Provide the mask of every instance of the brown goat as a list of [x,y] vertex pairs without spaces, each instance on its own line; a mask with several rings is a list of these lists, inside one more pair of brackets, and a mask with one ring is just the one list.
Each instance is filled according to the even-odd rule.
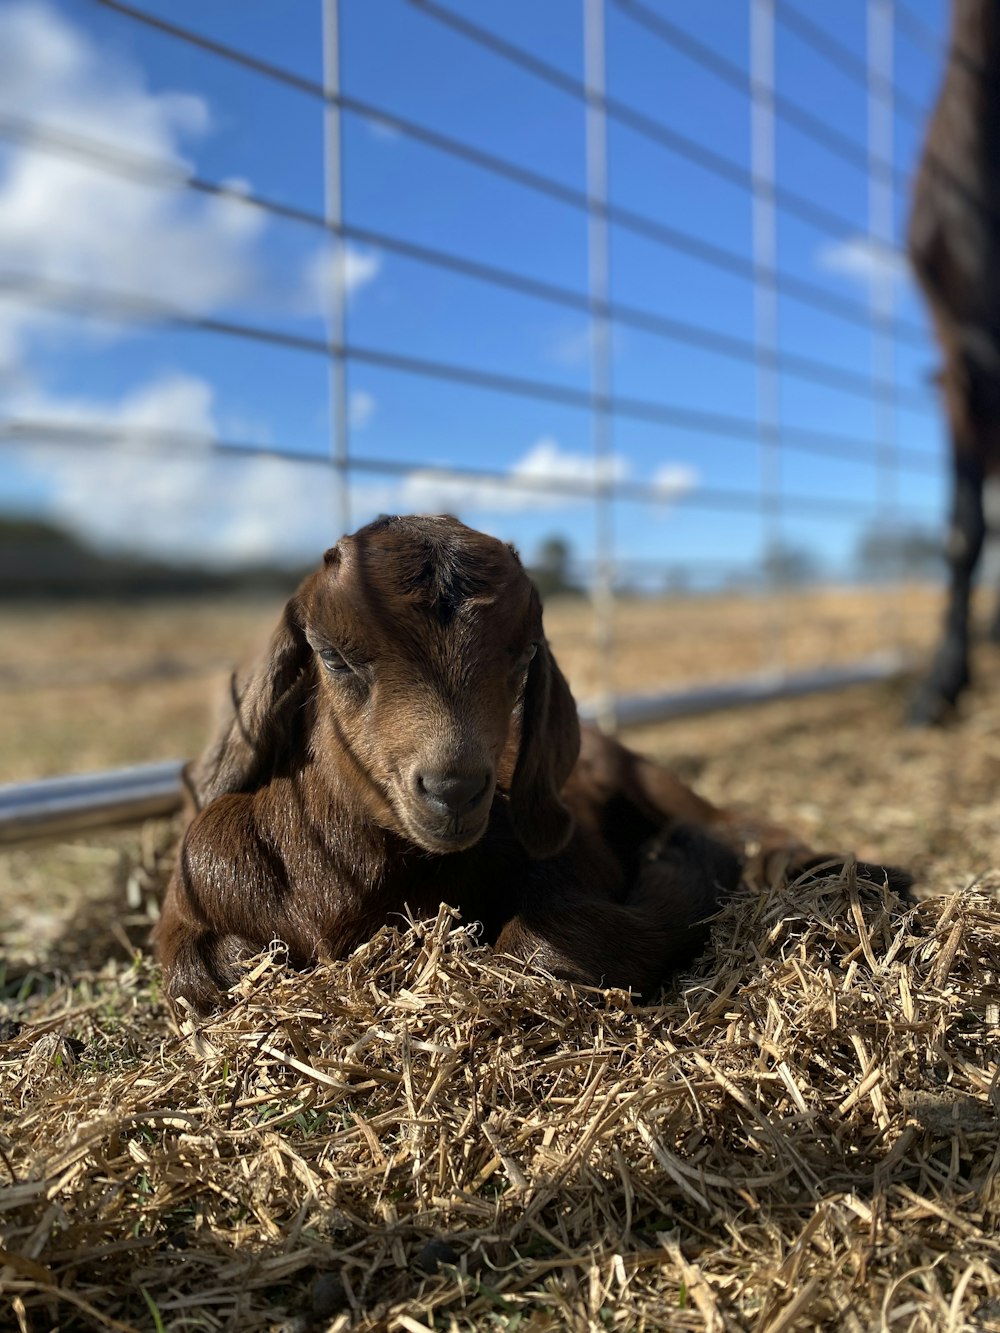
[[[970,589],[985,537],[983,480],[1000,472],[1000,4],[995,0],[953,0],[950,52],[944,81],[931,119],[915,185],[908,240],[911,262],[930,308],[943,357],[941,380],[951,435],[953,474],[952,520],[949,545],[950,589],[942,636],[932,666],[913,703],[910,719],[921,724],[941,721],[950,713],[969,680],[969,629]],[[1000,612],[990,634],[1000,641]]]
[[579,723],[573,697],[545,641],[539,597],[512,548],[448,518],[382,518],[337,543],[289,602],[263,659],[231,686],[231,717],[190,778],[198,810],[183,840],[156,937],[169,991],[206,1012],[236,979],[238,962],[280,937],[294,966],[344,955],[406,909],[425,916],[446,902],[482,925],[484,938],[565,978],[649,991],[703,945],[705,920],[741,878],[741,851],[806,864],[809,853],[781,830],[743,827],[658,767]]

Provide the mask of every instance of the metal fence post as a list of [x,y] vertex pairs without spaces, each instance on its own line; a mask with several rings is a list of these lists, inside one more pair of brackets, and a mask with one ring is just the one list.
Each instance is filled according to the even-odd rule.
[[613,354],[608,310],[610,299],[610,253],[608,207],[608,158],[607,145],[605,16],[604,0],[584,0],[584,48],[585,58],[589,281],[590,300],[591,374],[595,488],[595,579],[592,593],[594,612],[600,725],[611,732],[616,728],[614,674],[615,604],[613,482]]
[[[782,538],[782,482],[780,420],[780,379],[778,349],[777,232],[775,201],[776,161],[774,100],[775,82],[774,0],[750,0],[750,100],[752,191],[752,239],[754,266],[754,312],[758,443],[760,454],[760,488],[762,555],[779,551]],[[782,588],[767,588],[767,560],[761,562],[765,581],[760,593],[771,605],[763,620],[763,664],[777,671],[786,669],[786,631]]]
[[[868,171],[868,216],[872,271],[869,286],[872,319],[871,364],[877,470],[876,489],[879,528],[892,536],[899,535],[896,393],[896,343],[894,329],[898,261],[893,251],[895,226],[894,133],[895,97],[893,79],[894,49],[894,0],[869,0],[867,8],[867,99],[869,166]],[[889,570],[886,612],[887,639],[901,647],[903,635],[902,610],[893,590],[893,571]],[[902,578],[901,566],[896,577]]]
[[341,69],[339,0],[323,0],[322,14],[324,111],[324,210],[333,248],[332,280],[329,284],[328,329],[331,350],[330,381],[331,447],[337,482],[337,517],[341,534],[349,532],[351,528],[349,417],[347,395],[346,345],[347,341],[347,245],[343,232],[344,184],[342,115],[340,102],[341,88]]

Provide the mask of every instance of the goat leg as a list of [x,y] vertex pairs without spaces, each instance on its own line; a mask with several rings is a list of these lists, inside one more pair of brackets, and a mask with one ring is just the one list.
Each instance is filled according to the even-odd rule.
[[200,1015],[205,1015],[223,1007],[223,995],[239,980],[240,970],[237,964],[254,956],[259,951],[236,935],[220,935],[213,932],[175,924],[170,930],[157,932],[158,953],[163,965],[167,994],[174,999],[184,997]]
[[678,825],[652,844],[627,900],[620,903],[580,896],[527,905],[503,927],[496,946],[499,951],[530,959],[554,975],[590,985],[633,989],[647,996],[674,970],[695,958],[709,938],[706,921],[740,882],[741,861],[731,849],[694,826]]
[[985,534],[983,498],[983,469],[970,450],[962,450],[956,444],[954,488],[949,549],[950,583],[943,632],[931,669],[919,687],[910,709],[909,720],[914,725],[939,724],[947,718],[969,681],[969,624],[972,581],[982,550]]

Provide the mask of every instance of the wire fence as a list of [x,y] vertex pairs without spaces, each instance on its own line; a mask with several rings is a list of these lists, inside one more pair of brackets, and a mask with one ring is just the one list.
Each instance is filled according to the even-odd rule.
[[[749,24],[745,64],[712,46],[651,0],[588,0],[559,9],[568,44],[583,50],[579,73],[439,0],[406,0],[384,5],[386,23],[402,10],[579,108],[586,169],[576,185],[462,134],[348,91],[353,52],[344,20],[352,0],[322,0],[322,77],[314,77],[125,0],[84,0],[123,26],[257,80],[263,108],[272,89],[284,88],[316,105],[323,119],[321,210],[142,150],[83,128],[0,106],[0,143],[143,189],[201,196],[316,233],[333,248],[324,334],[173,302],[101,275],[85,280],[0,263],[0,299],[6,303],[138,330],[182,330],[319,359],[329,365],[328,451],[303,448],[280,432],[267,443],[219,430],[209,447],[232,462],[273,457],[287,464],[333,471],[340,481],[334,525],[347,531],[358,516],[351,497],[360,475],[421,478],[495,486],[522,495],[586,501],[593,509],[592,536],[578,563],[592,596],[598,667],[592,683],[606,721],[613,721],[615,643],[649,634],[615,606],[623,585],[680,589],[699,577],[715,590],[735,581],[720,555],[645,559],[618,549],[619,505],[703,512],[717,530],[716,553],[726,552],[726,515],[751,514],[759,519],[763,551],[780,551],[789,518],[885,529],[936,525],[940,510],[941,453],[904,442],[913,423],[937,417],[932,385],[900,375],[899,352],[930,367],[934,357],[919,310],[900,310],[895,280],[870,279],[867,299],[835,291],[782,263],[782,227],[790,220],[835,243],[861,234],[873,269],[897,274],[903,258],[898,234],[911,168],[896,161],[895,129],[922,126],[929,106],[897,84],[893,56],[901,40],[940,61],[940,41],[925,20],[896,0],[866,0],[867,28],[862,50],[843,43],[813,10],[787,0],[731,0],[731,21]],[[481,256],[414,235],[400,206],[394,230],[352,216],[352,166],[344,151],[346,124],[364,124],[476,172],[518,197],[552,200],[587,223],[588,282],[585,288]],[[354,334],[348,294],[351,246],[400,259],[425,271],[587,319],[589,372],[583,384],[426,352],[416,337],[403,348]],[[478,395],[485,413],[498,396],[589,415],[593,466],[586,477],[457,460],[442,462],[355,448],[348,373],[359,366],[397,377],[400,383],[460,386]],[[700,229],[623,200],[613,187],[618,129],[737,191],[752,205],[749,246],[727,246]],[[613,46],[625,30],[745,101],[747,161],[645,109],[624,90]],[[755,306],[750,336],[621,295],[615,279],[615,247],[623,236],[748,285]],[[703,351],[754,374],[756,411],[737,412],[681,401],[668,377],[657,395],[620,388],[615,339],[628,330],[666,347]],[[0,418],[3,445],[201,456],[207,446],[202,433],[137,421],[78,419],[19,405]],[[681,488],[617,468],[619,430],[631,423],[662,428],[699,442],[707,458],[725,440],[758,447],[760,464],[756,485],[728,485],[718,476]],[[782,42],[789,39],[858,91],[866,109],[867,133],[859,137],[782,89]],[[794,171],[783,164],[781,135],[786,134],[864,175],[868,216],[822,203],[809,186],[821,169],[797,148]],[[868,435],[787,421],[782,396],[796,386],[856,403],[871,413]],[[782,337],[783,311],[819,315],[870,349],[867,370],[823,355],[823,345]],[[825,459],[874,468],[875,487],[850,493],[790,484],[784,470],[790,458]],[[767,610],[759,617],[770,667],[785,666],[790,623],[810,614],[808,600],[777,617]],[[880,641],[905,638],[904,626],[878,613]],[[899,611],[900,597],[890,589],[886,605]]]

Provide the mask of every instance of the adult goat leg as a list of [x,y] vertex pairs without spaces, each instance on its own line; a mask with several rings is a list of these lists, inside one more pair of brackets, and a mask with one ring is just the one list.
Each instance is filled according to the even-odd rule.
[[984,542],[983,467],[976,450],[956,442],[953,503],[948,555],[950,578],[947,605],[942,634],[930,671],[921,683],[911,706],[908,720],[915,725],[940,724],[950,715],[960,695],[969,683],[969,630],[971,587]]
[[988,628],[987,635],[989,642],[1000,645],[1000,595],[998,595],[992,619]]
[[[986,536],[995,540],[1000,537],[1000,478],[990,477],[985,481],[984,504],[986,519]],[[996,586],[993,591],[994,598],[993,611],[987,630],[987,639],[991,643],[1000,645],[1000,586]]]

